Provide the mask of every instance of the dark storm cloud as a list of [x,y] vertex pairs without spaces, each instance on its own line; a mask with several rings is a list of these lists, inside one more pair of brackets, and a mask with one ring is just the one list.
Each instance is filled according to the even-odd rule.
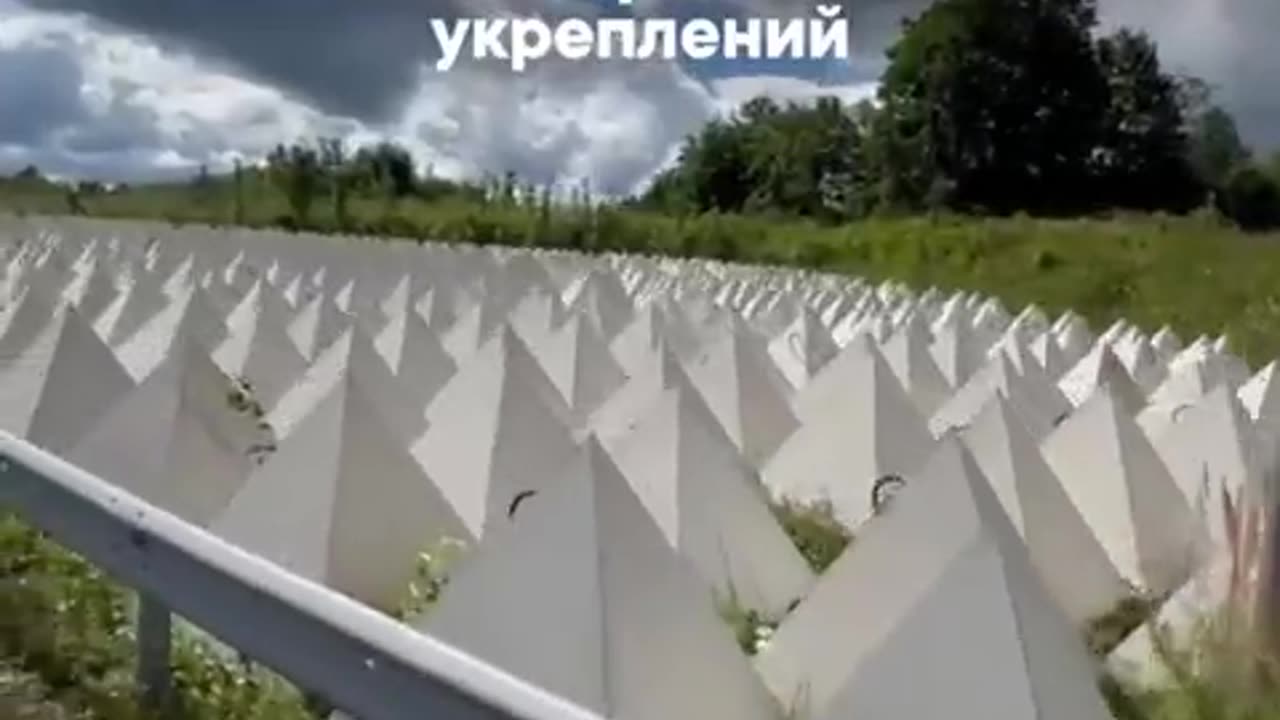
[[1180,71],[1201,77],[1214,87],[1218,100],[1236,115],[1243,133],[1253,142],[1268,149],[1280,146],[1280,48],[1275,39],[1280,30],[1280,2],[1273,0],[1103,0],[1103,14],[1108,23],[1144,28],[1158,41],[1166,64]]
[[[159,2],[132,0],[25,0],[32,9],[79,12],[127,30],[142,33],[167,46],[215,60],[249,76],[301,96],[326,112],[377,122],[392,118],[415,86],[421,63],[439,54],[429,25],[431,18],[487,17],[503,12],[561,17],[617,10],[617,0],[170,0]],[[846,4],[861,81],[878,73],[883,50],[894,35],[903,14],[916,11],[925,0],[870,0]],[[756,13],[780,17],[812,16],[814,3],[785,0],[635,0],[635,11],[646,15],[718,17]]]
[[126,0],[30,0],[26,3],[34,9],[82,12],[100,20],[148,36],[163,45],[219,61],[250,76],[302,96],[328,112],[378,120],[395,113],[399,101],[415,84],[418,62],[427,55],[430,43],[429,20],[435,13],[452,14],[448,3],[417,0],[169,0],[154,2]]
[[28,145],[43,143],[55,129],[81,120],[87,116],[79,92],[82,75],[79,65],[64,52],[54,48],[20,48],[0,51],[0,101],[6,109],[0,113],[0,145]]
[[298,95],[325,112],[378,123],[392,118],[418,82],[420,63],[439,55],[430,20],[492,15],[501,11],[538,12],[554,15],[583,12],[591,6],[584,0],[169,0],[154,3],[135,0],[24,0],[33,9],[82,13],[125,30],[144,34],[168,48],[192,53],[219,62],[242,74]]

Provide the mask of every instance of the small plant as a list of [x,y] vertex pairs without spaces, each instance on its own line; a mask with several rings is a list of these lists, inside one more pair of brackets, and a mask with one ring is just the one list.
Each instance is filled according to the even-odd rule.
[[731,628],[740,647],[747,655],[753,656],[761,652],[767,647],[780,623],[778,619],[772,618],[754,609],[744,607],[737,598],[736,593],[730,593],[729,597],[717,601],[717,608],[721,617]]
[[404,596],[391,613],[393,617],[405,621],[421,616],[428,612],[439,599],[448,582],[448,572],[454,567],[465,551],[466,544],[447,537],[418,554],[413,576],[409,583]]
[[1102,678],[1102,689],[1117,720],[1280,720],[1280,666],[1259,647],[1260,637],[1242,637],[1235,633],[1226,614],[1199,619],[1178,642],[1163,627],[1150,626],[1156,659],[1167,671],[1167,678],[1162,684],[1140,686],[1111,675]]
[[774,513],[788,535],[815,572],[824,572],[843,552],[852,540],[852,533],[836,519],[833,507],[827,502],[804,504],[785,500],[771,505]]
[[1160,601],[1135,592],[1120,602],[1109,612],[1091,621],[1086,631],[1086,642],[1090,650],[1099,657],[1104,657],[1117,647],[1133,632],[1151,618],[1161,605]]

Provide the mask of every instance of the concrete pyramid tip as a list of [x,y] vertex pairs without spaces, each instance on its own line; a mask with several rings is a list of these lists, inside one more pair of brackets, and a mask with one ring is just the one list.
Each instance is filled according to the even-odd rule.
[[1142,340],[1126,341],[1122,339],[1112,344],[1117,357],[1125,367],[1137,385],[1150,396],[1167,379],[1169,370],[1150,344]]
[[1063,350],[1067,362],[1073,362],[1084,356],[1095,343],[1095,339],[1089,329],[1086,321],[1073,313],[1068,313],[1063,316],[1062,324],[1056,333],[1056,337]]
[[1236,385],[1230,381],[1222,364],[1214,358],[1207,357],[1190,360],[1170,366],[1170,370],[1166,378],[1150,395],[1150,405],[1154,408],[1163,408],[1171,410],[1180,406],[1194,403],[1220,385],[1227,384],[1234,389]]
[[592,270],[583,280],[575,295],[567,301],[569,311],[584,313],[605,341],[610,342],[631,322],[635,314],[633,305],[623,285],[615,273],[602,270]]
[[62,453],[80,439],[113,403],[133,388],[133,383],[112,352],[73,308],[68,307],[58,313],[54,321],[42,331],[17,359],[0,370],[0,427],[51,452]]
[[928,329],[923,319],[916,316],[896,332],[883,347],[883,354],[922,416],[929,417],[955,392],[938,367],[929,349],[931,341]]
[[[1246,497],[1251,500],[1264,498],[1267,493],[1265,476],[1270,462],[1269,449],[1250,421],[1243,406],[1229,387],[1224,385],[1216,388],[1193,405],[1183,408],[1152,442],[1190,506],[1194,508],[1201,506],[1205,495],[1216,497],[1221,494],[1238,507]],[[1207,516],[1200,518],[1209,535],[1208,540],[1223,551],[1234,544],[1221,514],[1211,507]]]
[[870,510],[870,492],[876,480],[889,474],[902,475],[917,469],[935,442],[884,358],[868,339],[847,347],[804,392],[806,400],[802,408],[802,425],[787,438],[761,472],[773,495],[801,502],[830,501],[842,522],[852,526],[861,522]]
[[221,345],[228,337],[228,330],[205,296],[205,291],[198,287],[193,286],[175,296],[169,305],[144,324],[134,334],[119,345],[116,351],[121,363],[135,382],[141,382],[174,352],[174,347],[189,340],[211,351]]
[[423,412],[431,400],[457,370],[456,362],[445,350],[437,334],[431,330],[418,314],[410,310],[392,314],[386,325],[374,340],[374,346],[391,370],[414,407]]
[[227,319],[228,337],[214,349],[212,358],[228,375],[245,379],[251,383],[257,396],[268,407],[273,406],[307,367],[307,362],[289,337],[287,331],[288,318],[282,300],[275,296],[275,291],[258,281]]
[[331,346],[347,330],[354,324],[355,319],[338,308],[332,301],[322,294],[317,293],[305,301],[302,306],[287,324],[286,331],[298,350],[305,359],[312,361],[325,349]]
[[944,322],[934,327],[934,339],[930,349],[939,368],[950,385],[957,388],[963,386],[982,365],[984,354],[983,341],[963,322]]
[[659,344],[655,350],[647,354],[643,364],[637,363],[622,386],[617,389],[588,419],[586,425],[596,436],[607,442],[614,437],[626,434],[640,417],[657,399],[663,391],[679,384],[692,384],[681,361],[665,342],[658,340]]
[[535,287],[522,296],[518,300],[506,315],[506,321],[532,344],[538,344],[561,326],[567,317],[567,312],[558,294],[545,288]]
[[789,402],[787,383],[768,356],[763,340],[753,333],[738,319],[716,339],[710,342],[698,356],[687,364],[688,375],[707,401],[708,405],[748,461],[760,468],[799,424]]
[[976,463],[954,438],[946,438],[920,472],[911,475],[883,512],[868,523],[856,544],[831,566],[804,603],[781,625],[755,664],[774,694],[799,717],[832,720],[843,718],[1018,718],[1107,719],[1111,717],[1097,688],[1095,667],[1078,635],[1039,579],[1024,545]]
[[1158,596],[1173,591],[1187,579],[1193,567],[1203,531],[1161,457],[1119,400],[1102,388],[1048,437],[1042,443],[1043,454],[1117,569],[1134,586]]
[[668,542],[697,568],[701,576],[723,598],[735,597],[742,608],[752,608],[778,618],[806,593],[813,580],[812,572],[773,516],[758,477],[741,456],[697,391],[684,382],[667,390],[629,432],[611,445],[611,455],[667,538]]
[[817,314],[809,308],[802,308],[795,319],[775,338],[768,344],[768,352],[779,369],[794,389],[801,389],[828,362],[839,352],[839,348]]
[[1280,381],[1275,370],[1280,366],[1280,361],[1273,361],[1263,368],[1240,387],[1237,393],[1240,400],[1261,434],[1280,439]]
[[110,272],[104,268],[104,264],[95,261],[63,292],[67,301],[76,306],[81,315],[89,322],[96,320],[105,309],[121,294]]
[[610,350],[626,372],[632,376],[645,364],[665,341],[665,323],[663,315],[659,307],[651,304],[637,312],[635,316],[610,342]]
[[1117,397],[1131,414],[1136,415],[1146,404],[1145,395],[1107,344],[1099,342],[1057,382],[1059,388],[1073,406],[1078,407],[1088,400],[1098,387],[1107,387],[1113,396]]
[[66,305],[41,286],[29,286],[23,290],[16,300],[6,308],[4,329],[0,337],[0,368],[10,366],[17,362],[29,348],[58,324]]
[[1049,379],[1057,382],[1070,369],[1071,365],[1065,352],[1053,332],[1047,331],[1032,339],[1029,348],[1031,354],[1043,369]]
[[381,414],[406,445],[424,429],[426,424],[421,408],[415,407],[410,396],[406,394],[364,330],[358,325],[353,325],[308,368],[301,374],[270,409],[268,419],[282,438],[290,435],[299,422],[330,393],[333,388],[351,374],[379,409]]
[[427,409],[428,427],[412,445],[412,454],[444,490],[472,534],[481,537],[489,525],[502,520],[510,503],[521,492],[544,488],[575,448],[567,406],[530,351],[507,325],[443,387]]
[[709,601],[705,586],[685,560],[676,555],[615,465],[591,438],[560,472],[556,485],[520,501],[513,515],[478,546],[453,576],[439,603],[416,625],[425,632],[532,683],[606,717],[658,720],[693,718],[733,720],[776,720],[778,711]]
[[1110,612],[1130,594],[1128,587],[1055,475],[1044,460],[1035,441],[1023,426],[1021,420],[1003,397],[995,395],[961,437],[985,475],[1028,548],[1032,562],[1051,594],[1072,622],[1081,628]]
[[569,408],[582,423],[606,402],[613,393],[626,382],[627,376],[616,361],[598,330],[584,316],[576,315],[567,319],[559,328],[554,330],[541,342],[531,347],[547,374],[564,397]]
[[270,448],[276,438],[252,399],[239,384],[223,374],[196,343],[187,343],[181,353],[170,358],[140,385],[116,401],[66,455],[68,460],[195,524],[204,525],[214,518],[240,487],[260,453]]
[[394,609],[412,579],[419,551],[444,538],[470,543],[473,539],[446,498],[408,452],[352,375],[346,376],[253,473],[210,527],[218,535],[282,566],[375,607]]
[[930,418],[929,427],[936,436],[949,430],[967,427],[994,395],[1001,395],[1015,407],[1027,430],[1037,439],[1044,437],[1071,412],[1071,404],[1031,361],[1023,366],[1029,371],[1024,375],[1018,374],[1007,354],[998,352]]
[[117,297],[114,301],[103,310],[94,323],[95,330],[113,347],[123,341],[139,329],[145,322],[163,309],[169,302],[160,285],[153,279],[147,276],[138,278],[122,292]]

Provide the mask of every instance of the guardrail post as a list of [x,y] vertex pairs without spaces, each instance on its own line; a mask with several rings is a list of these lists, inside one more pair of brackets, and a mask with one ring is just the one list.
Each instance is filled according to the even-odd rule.
[[168,707],[172,689],[171,669],[172,617],[168,608],[155,597],[145,592],[138,592],[137,634],[138,652],[137,680],[143,704],[150,709],[159,711]]

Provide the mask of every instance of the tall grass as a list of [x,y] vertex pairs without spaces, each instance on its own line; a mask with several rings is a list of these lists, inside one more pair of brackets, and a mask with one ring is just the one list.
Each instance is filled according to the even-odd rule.
[[[1257,365],[1280,355],[1280,235],[1246,235],[1207,215],[1190,217],[1136,216],[1066,220],[964,218],[943,215],[919,218],[876,218],[835,228],[806,221],[714,214],[674,217],[611,207],[560,206],[546,213],[535,207],[452,198],[429,201],[408,197],[389,205],[382,199],[352,197],[348,206],[348,222],[341,228],[331,210],[321,202],[305,223],[289,216],[286,200],[267,183],[256,179],[244,192],[253,202],[244,209],[247,226],[294,226],[310,230],[392,238],[690,256],[817,269],[903,283],[988,293],[1016,308],[1033,303],[1052,313],[1073,309],[1099,326],[1123,317],[1153,329],[1166,324],[1189,340],[1195,335],[1229,332],[1235,350]],[[225,225],[232,216],[232,190],[217,183],[201,191],[184,185],[135,188],[125,192],[85,196],[80,203],[93,216]],[[62,197],[8,191],[0,183],[0,209],[65,213]]]

